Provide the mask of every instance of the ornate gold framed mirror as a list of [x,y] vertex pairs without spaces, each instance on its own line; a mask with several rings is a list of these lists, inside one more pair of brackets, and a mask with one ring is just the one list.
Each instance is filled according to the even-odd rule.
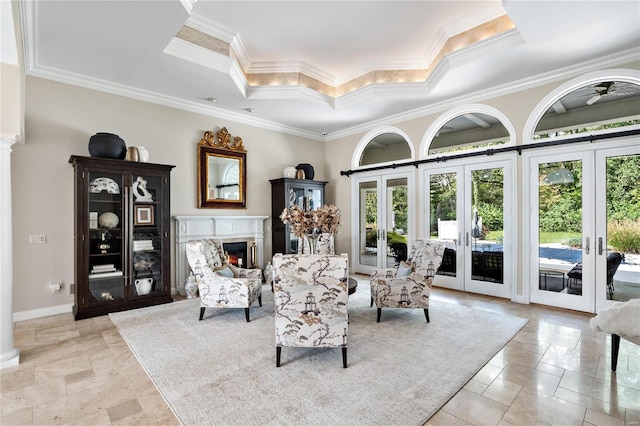
[[209,131],[205,132],[203,137],[198,144],[197,162],[198,176],[198,208],[246,208],[246,152],[241,138],[237,136],[232,140],[227,128],[223,128],[216,133]]

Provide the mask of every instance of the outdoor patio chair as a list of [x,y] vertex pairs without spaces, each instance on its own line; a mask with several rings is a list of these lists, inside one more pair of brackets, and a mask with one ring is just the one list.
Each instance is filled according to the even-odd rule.
[[[614,291],[613,278],[619,266],[624,259],[624,254],[617,252],[612,252],[607,255],[607,292],[610,299],[613,295]],[[578,263],[567,273],[568,279],[568,285],[570,289],[572,285],[582,284],[582,263]]]

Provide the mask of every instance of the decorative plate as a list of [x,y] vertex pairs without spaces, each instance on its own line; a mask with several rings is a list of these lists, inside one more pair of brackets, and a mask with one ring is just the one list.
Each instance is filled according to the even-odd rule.
[[93,180],[90,184],[90,193],[99,193],[105,190],[110,194],[120,194],[119,186],[113,179],[105,177],[100,177]]

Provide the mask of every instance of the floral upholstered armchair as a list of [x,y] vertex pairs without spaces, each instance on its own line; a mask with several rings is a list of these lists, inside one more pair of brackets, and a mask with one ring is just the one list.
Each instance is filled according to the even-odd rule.
[[287,255],[277,254],[273,257],[274,275],[275,322],[276,356],[276,367],[280,366],[282,346],[295,347],[342,347],[343,368],[347,368],[348,290],[348,258],[346,254],[340,255],[303,255],[293,254]]
[[260,269],[245,269],[237,267],[228,263],[224,254],[222,244],[218,241],[208,239],[188,242],[186,246],[186,252],[188,261],[197,283],[200,296],[200,320],[202,320],[207,307],[212,308],[245,308],[246,322],[250,321],[249,307],[257,300],[262,307],[261,293],[262,289],[262,274]]
[[429,300],[432,281],[442,261],[445,245],[441,242],[432,240],[416,239],[406,262],[400,262],[395,268],[381,269],[373,269],[371,281],[371,307],[375,301],[377,308],[377,322],[380,322],[381,314],[381,308],[406,308],[423,309],[428,323],[429,321]]

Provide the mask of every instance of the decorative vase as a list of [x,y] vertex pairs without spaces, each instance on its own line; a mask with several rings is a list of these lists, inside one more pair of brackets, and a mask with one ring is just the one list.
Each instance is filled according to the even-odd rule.
[[152,286],[153,282],[153,278],[148,278],[136,279],[134,282],[137,294],[140,295],[148,295],[151,291]]
[[139,161],[139,157],[138,150],[136,147],[128,147],[126,152],[125,159],[125,160],[130,161],[138,162]]
[[111,212],[106,212],[104,213],[103,213],[99,216],[98,221],[99,225],[104,228],[111,229],[116,228],[119,223],[119,219],[117,215],[115,213]]
[[306,234],[306,236],[309,248],[309,254],[316,254],[318,250],[317,245],[318,244],[319,234],[316,234],[312,233],[310,234]]
[[304,180],[305,178],[305,174],[304,170],[300,169],[297,169],[295,176],[296,179],[299,179]]
[[198,287],[195,278],[193,274],[193,272],[192,271],[187,279],[184,287],[185,287],[186,298],[189,299],[196,298],[197,296]]
[[273,280],[273,265],[272,267],[270,260],[265,267],[264,270],[264,275],[265,281],[267,284],[271,284]]
[[147,149],[141,146],[136,146],[136,148],[138,152],[139,162],[145,162],[143,163],[149,162],[149,153]]
[[286,167],[283,171],[283,177],[288,178],[295,178],[296,174],[296,168],[291,166],[290,167]]
[[314,176],[314,169],[312,165],[308,163],[301,163],[296,166],[296,170],[303,170],[304,172],[304,178],[309,180],[313,180]]
[[104,132],[99,132],[92,136],[91,137],[88,146],[89,152],[92,157],[119,159],[124,159],[127,153],[125,141],[117,135]]

